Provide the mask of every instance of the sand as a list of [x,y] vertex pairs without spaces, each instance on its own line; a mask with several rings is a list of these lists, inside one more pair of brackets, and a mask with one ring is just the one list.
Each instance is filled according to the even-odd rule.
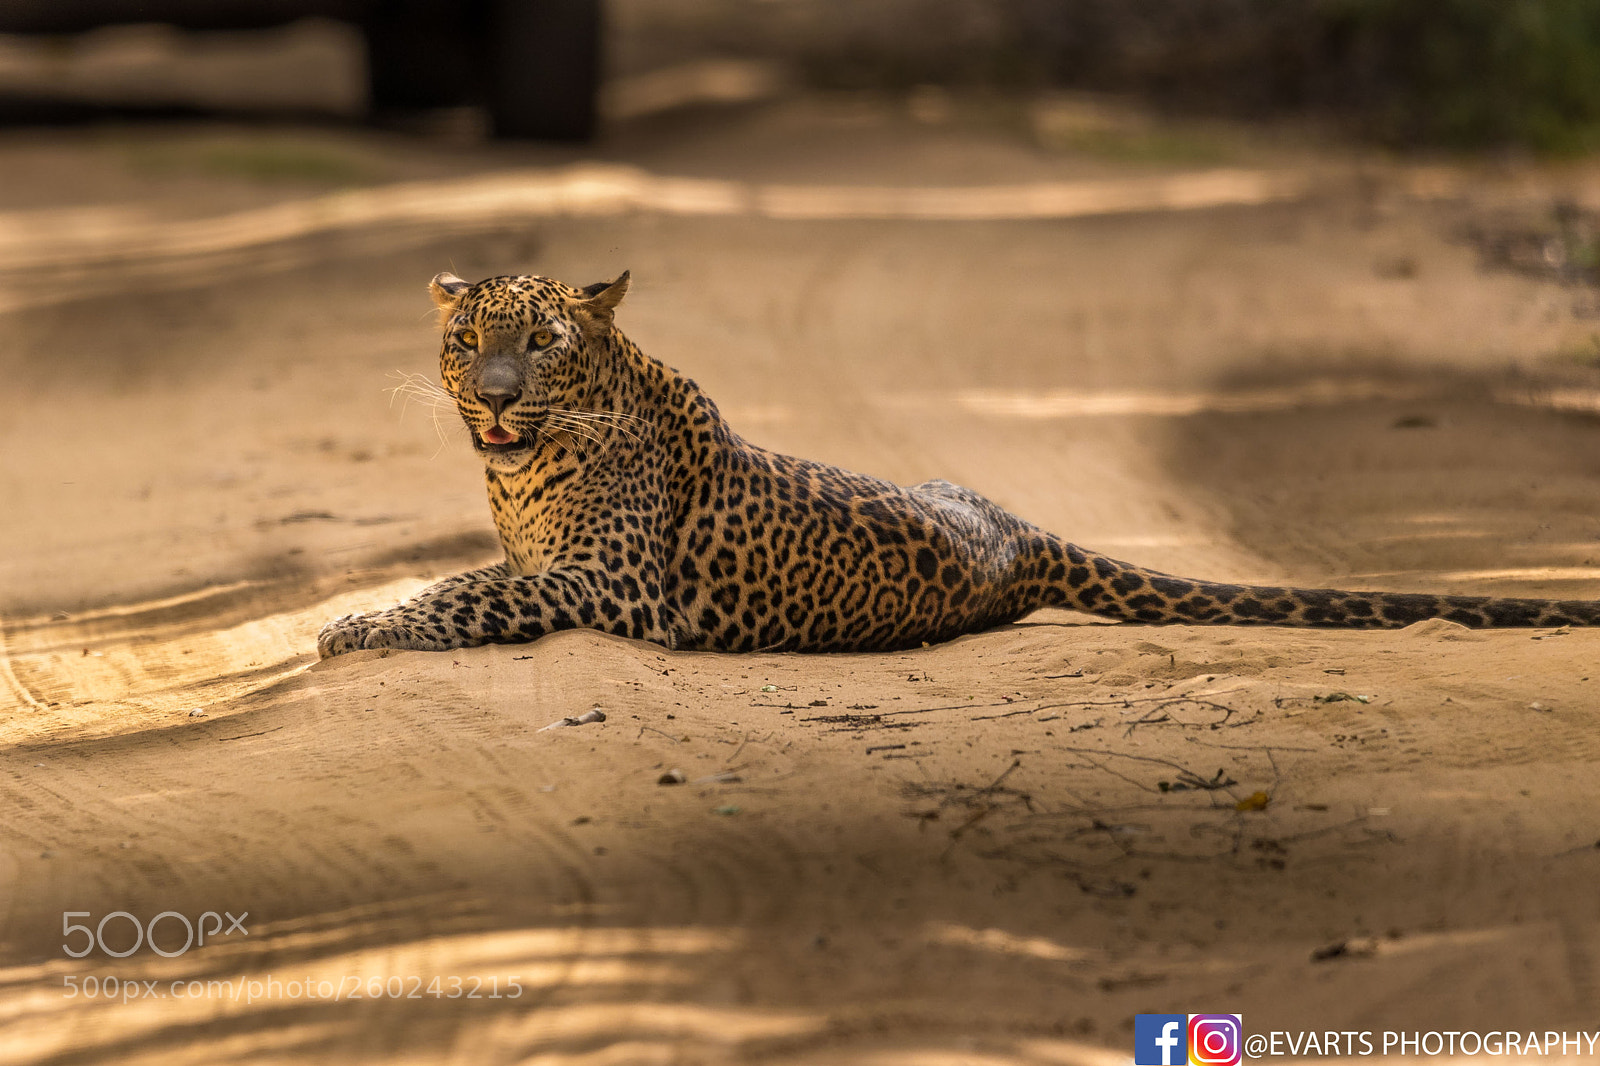
[[[1418,195],[1415,175],[1339,157],[1244,162],[1305,171],[1314,191],[1289,203],[1034,221],[692,219],[653,211],[545,218],[451,236],[387,226],[246,249],[201,277],[133,263],[75,266],[76,294],[27,287],[27,304],[0,316],[0,1062],[1103,1063],[1127,1061],[1134,1014],[1242,1012],[1247,1031],[1593,1030],[1600,991],[1600,632],[1471,632],[1438,620],[1383,634],[1102,624],[1066,611],[902,655],[679,654],[589,632],[456,653],[362,653],[316,662],[321,623],[407,595],[430,579],[495,557],[481,480],[459,430],[383,392],[395,373],[430,374],[435,344],[423,284],[438,268],[467,275],[530,269],[588,283],[630,267],[637,282],[619,322],[647,350],[695,375],[751,440],[907,482],[939,475],[977,488],[1041,525],[1118,556],[1193,576],[1396,588],[1593,596],[1599,549],[1583,294],[1532,278],[1485,272],[1459,228],[1506,204],[1540,204],[1583,174],[1458,172],[1445,199]],[[932,130],[784,107],[742,122],[689,124],[604,151],[651,171],[860,182],[899,137],[929,166],[959,155],[951,183],[1104,178],[1111,166],[1023,150],[984,129]],[[7,135],[0,160],[33,182],[16,212],[46,200],[50,174],[86,168],[105,186],[54,208],[150,199],[152,210],[199,217],[322,195],[327,190],[196,177],[193,203],[156,202],[78,134]],[[212,930],[205,944],[165,958],[147,945],[119,958],[64,953],[63,923],[175,913]],[[564,161],[360,141],[397,179]],[[133,943],[127,918],[110,919],[101,938],[117,952]],[[174,953],[184,929],[168,916],[154,937]],[[545,729],[599,707],[604,722]]]

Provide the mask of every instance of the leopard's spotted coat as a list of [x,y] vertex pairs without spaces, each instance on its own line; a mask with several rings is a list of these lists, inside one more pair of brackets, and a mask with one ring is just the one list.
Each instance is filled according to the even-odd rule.
[[1010,622],[1046,605],[1068,607],[1146,623],[1266,624],[1357,628],[1401,626],[1435,616],[1478,627],[1600,624],[1597,602],[1334,591],[1218,584],[1165,575],[1087,551],[1025,522],[974,491],[938,480],[907,488],[812,461],[774,454],[740,439],[694,382],[643,353],[614,326],[613,316],[629,277],[580,289],[536,276],[501,276],[472,285],[443,273],[429,286],[445,317],[441,374],[485,462],[489,500],[505,553],[504,562],[446,579],[390,610],[335,619],[321,631],[318,650],[325,657],[361,648],[448,649],[494,642],[530,641],[554,630],[583,626],[686,650],[880,651],[918,646]]

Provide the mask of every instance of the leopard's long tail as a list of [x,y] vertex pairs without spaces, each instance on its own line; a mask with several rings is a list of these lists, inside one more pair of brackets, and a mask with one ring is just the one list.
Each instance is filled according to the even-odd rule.
[[1338,628],[1396,628],[1437,617],[1475,628],[1600,626],[1600,601],[1463,596],[1238,585],[1202,581],[1173,576],[1106,557],[1050,537],[1044,546],[1045,603],[1130,621],[1159,624],[1267,625]]

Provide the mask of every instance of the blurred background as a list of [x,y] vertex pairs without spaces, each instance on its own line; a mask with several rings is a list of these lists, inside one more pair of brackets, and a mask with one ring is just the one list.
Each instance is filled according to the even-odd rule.
[[[811,88],[900,91],[920,86],[985,90],[1010,95],[1058,89],[1115,93],[1184,114],[1315,118],[1355,136],[1395,147],[1575,152],[1593,147],[1600,100],[1594,72],[1600,48],[1600,12],[1582,0],[1134,0],[873,0],[545,0],[541,2],[412,0],[12,0],[0,14],[0,74],[8,117],[44,121],[127,112],[228,110],[285,114],[396,117],[405,111],[478,106],[494,134],[582,140],[595,134],[602,77],[632,78],[711,58],[766,62]],[[764,76],[748,73],[668,93],[658,84],[658,104],[751,95]],[[637,84],[612,87],[608,117],[626,117],[643,105]]]

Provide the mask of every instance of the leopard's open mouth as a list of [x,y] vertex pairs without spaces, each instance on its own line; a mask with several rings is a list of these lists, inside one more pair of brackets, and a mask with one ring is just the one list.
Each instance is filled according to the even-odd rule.
[[481,450],[492,453],[505,453],[518,451],[529,447],[530,440],[524,435],[497,424],[481,432],[473,431],[474,444]]

